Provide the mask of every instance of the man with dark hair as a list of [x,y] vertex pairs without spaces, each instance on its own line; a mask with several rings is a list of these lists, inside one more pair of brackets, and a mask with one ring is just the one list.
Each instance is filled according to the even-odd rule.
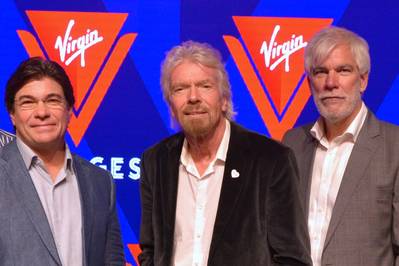
[[6,105],[16,131],[16,140],[3,148],[0,154],[0,265],[74,265],[124,265],[123,246],[121,240],[119,224],[115,208],[115,193],[112,177],[108,172],[95,166],[78,156],[71,153],[64,139],[74,102],[73,91],[68,77],[62,67],[55,62],[36,57],[22,62],[9,80],[6,87]]
[[311,255],[315,266],[327,265],[348,266],[388,266],[399,265],[399,127],[378,120],[362,101],[362,96],[366,89],[370,70],[370,60],[368,44],[365,40],[353,32],[340,27],[330,27],[319,32],[309,41],[305,51],[305,68],[315,104],[320,114],[320,118],[316,122],[287,132],[283,142],[293,149],[299,165],[301,190],[308,218],[308,226],[311,243]]
[[189,41],[172,49],[167,55],[162,67],[161,83],[165,99],[169,105],[174,120],[182,128],[181,132],[162,141],[143,153],[141,177],[141,193],[142,215],[140,243],[143,252],[139,255],[140,266],[156,265],[195,266],[216,265],[249,265],[253,266],[282,265],[311,265],[309,254],[309,245],[304,215],[297,189],[297,177],[296,164],[291,151],[277,142],[243,128],[231,121],[234,115],[229,81],[219,53],[208,45]]

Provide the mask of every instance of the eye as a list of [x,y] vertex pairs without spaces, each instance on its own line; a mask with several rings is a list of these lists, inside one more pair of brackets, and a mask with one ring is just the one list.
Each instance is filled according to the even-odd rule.
[[205,83],[200,83],[198,86],[201,90],[205,92],[210,90],[214,88],[213,84],[209,82],[203,82]]
[[172,87],[172,95],[181,95],[185,93],[186,93],[187,89],[191,86],[185,85],[177,85]]
[[21,108],[26,109],[34,108],[37,102],[31,99],[24,99],[20,101],[19,100],[19,104]]
[[181,93],[184,89],[185,88],[178,86],[180,87],[174,87],[172,91],[173,94],[177,94]]
[[324,74],[328,74],[328,70],[323,68],[316,68],[312,71],[312,75],[315,76],[319,76]]
[[61,98],[57,97],[51,97],[45,100],[45,102],[49,105],[60,105],[64,102],[63,101]]
[[349,74],[353,72],[352,68],[348,67],[343,67],[341,68],[340,68],[336,71],[339,73],[345,74]]
[[35,102],[32,100],[23,100],[21,101],[20,102],[21,105],[33,104]]
[[65,104],[65,100],[61,97],[57,96],[50,96],[50,97],[44,100],[43,101],[47,107],[52,108],[63,108]]

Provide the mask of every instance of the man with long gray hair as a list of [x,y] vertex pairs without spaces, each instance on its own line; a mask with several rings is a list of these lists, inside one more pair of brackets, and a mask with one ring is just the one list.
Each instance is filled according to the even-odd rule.
[[141,176],[141,193],[142,215],[140,243],[142,251],[139,257],[140,265],[191,265],[195,266],[212,265],[310,265],[309,244],[303,210],[299,200],[297,182],[298,177],[296,163],[291,150],[272,140],[247,130],[232,122],[234,114],[229,81],[219,52],[208,45],[189,41],[175,47],[168,53],[162,66],[161,83],[165,100],[169,106],[173,120],[179,125],[182,131],[158,143],[143,154]]

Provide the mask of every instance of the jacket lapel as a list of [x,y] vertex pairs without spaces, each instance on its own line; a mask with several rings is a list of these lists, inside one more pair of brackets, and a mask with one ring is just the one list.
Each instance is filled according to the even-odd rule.
[[301,170],[300,171],[300,184],[301,192],[304,197],[305,201],[302,203],[304,204],[306,217],[308,217],[309,211],[309,204],[310,192],[312,176],[314,157],[317,146],[317,141],[311,136],[310,131],[310,127],[305,129],[305,133],[306,137],[302,151],[304,152],[300,155],[298,162],[298,166]]
[[161,192],[160,199],[163,206],[163,221],[165,221],[165,229],[164,240],[168,245],[168,249],[167,254],[171,257],[173,250],[174,229],[175,225],[175,218],[177,198],[177,192],[179,171],[180,157],[182,149],[184,138],[183,134],[181,132],[175,137],[170,142],[166,144],[166,150],[161,151],[160,168],[160,173],[166,173],[166,175],[160,177],[160,184]]
[[83,239],[82,239],[84,247],[83,254],[84,261],[84,265],[86,265],[87,259],[89,256],[89,251],[91,235],[92,229],[91,231],[93,221],[92,216],[93,218],[93,207],[95,204],[92,197],[93,193],[92,188],[88,183],[89,178],[86,172],[75,155],[71,155],[73,156],[73,165],[78,184],[81,204],[81,210],[83,231],[82,235]]
[[[223,235],[225,227],[228,223],[232,214],[236,211],[236,206],[239,201],[240,195],[243,187],[243,183],[246,179],[246,167],[245,160],[243,160],[243,155],[248,146],[244,144],[247,141],[240,133],[241,128],[235,124],[231,122],[231,134],[229,142],[221,190],[217,212],[209,255],[209,262],[214,253],[219,242]],[[233,178],[232,175],[239,173],[239,178]]]
[[324,248],[325,249],[332,237],[338,225],[348,203],[361,179],[365,176],[365,172],[373,155],[375,150],[378,148],[380,140],[379,135],[379,123],[372,113],[369,110],[367,118],[361,130],[357,140],[354,146],[344,173],[340,187],[333,210],[332,215],[326,237]]
[[7,163],[7,176],[11,183],[15,193],[21,202],[21,205],[24,209],[43,243],[46,247],[53,258],[58,265],[62,265],[59,258],[55,243],[47,218],[39,197],[20,153],[15,140],[11,143],[3,148],[1,156]]

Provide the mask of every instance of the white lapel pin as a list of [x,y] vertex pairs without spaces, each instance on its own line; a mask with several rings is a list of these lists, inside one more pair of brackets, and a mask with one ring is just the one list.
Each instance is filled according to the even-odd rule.
[[241,175],[240,174],[236,169],[232,169],[234,170],[231,170],[231,177],[233,178],[237,178]]

